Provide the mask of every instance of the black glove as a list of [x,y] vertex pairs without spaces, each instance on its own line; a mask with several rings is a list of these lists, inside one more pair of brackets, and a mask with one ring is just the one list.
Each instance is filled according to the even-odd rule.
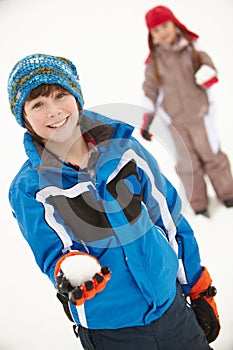
[[143,138],[144,138],[149,141],[151,141],[153,135],[149,131],[149,129],[153,121],[154,117],[154,113],[145,113],[143,116],[143,123],[141,127],[140,132]]
[[110,269],[106,266],[102,266],[100,272],[95,274],[91,280],[86,281],[80,286],[72,287],[69,281],[61,270],[57,276],[57,286],[59,293],[66,294],[68,295],[68,300],[74,305],[79,305],[83,304],[85,300],[90,299],[94,297],[96,293],[102,291],[105,287],[107,282],[110,278]]
[[217,337],[219,333],[220,329],[220,322],[217,307],[214,298],[217,292],[216,288],[211,285],[212,280],[208,271],[206,267],[203,267],[203,272],[201,276],[194,286],[192,287],[190,292],[188,295],[191,301],[191,305],[196,315],[197,320],[204,332],[208,342],[210,343],[214,341]]
[[199,298],[191,300],[191,306],[195,313],[199,324],[203,330],[207,339],[209,343],[213,342],[218,336],[220,330],[220,326],[218,314],[216,315],[217,312],[216,305],[213,298],[217,292],[216,287],[210,286],[205,292],[201,293]]

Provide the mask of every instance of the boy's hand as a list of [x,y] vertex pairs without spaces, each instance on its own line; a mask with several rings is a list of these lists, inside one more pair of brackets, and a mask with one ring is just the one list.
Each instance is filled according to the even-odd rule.
[[207,65],[202,65],[197,71],[194,76],[195,78],[196,84],[201,86],[203,88],[207,88],[218,82],[217,74],[215,70],[211,67]]
[[216,304],[214,298],[217,292],[216,288],[211,285],[212,281],[208,272],[206,268],[204,268],[203,274],[197,282],[191,289],[191,293],[189,295],[191,301],[191,305],[196,315],[199,324],[203,330],[207,339],[209,343],[213,342],[217,337],[220,331],[220,324],[219,317]]
[[67,254],[60,259],[57,263],[55,271],[55,279],[56,277],[58,291],[63,294],[67,294],[69,301],[74,305],[82,305],[85,300],[93,298],[97,293],[102,291],[105,287],[107,283],[110,278],[110,269],[106,266],[101,267],[98,260],[90,255],[78,251],[74,251]]

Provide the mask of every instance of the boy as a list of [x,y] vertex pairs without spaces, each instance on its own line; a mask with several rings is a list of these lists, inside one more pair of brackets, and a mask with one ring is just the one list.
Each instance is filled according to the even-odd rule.
[[[156,161],[133,136],[133,127],[129,125],[83,109],[84,102],[76,69],[71,61],[64,58],[41,54],[34,54],[24,58],[15,65],[9,77],[8,88],[11,109],[18,123],[26,129],[24,144],[28,159],[16,176],[12,183],[9,194],[10,202],[22,233],[29,244],[40,268],[51,280],[58,292],[58,298],[62,302],[67,315],[74,324],[75,331],[80,337],[84,349],[139,350],[170,350],[204,350],[211,349],[208,343],[214,341],[220,330],[219,319],[214,297],[216,290],[211,285],[212,281],[207,269],[201,266],[198,247],[191,228],[180,212],[180,200],[174,188],[161,173]],[[183,294],[190,296],[192,308],[187,306]]]

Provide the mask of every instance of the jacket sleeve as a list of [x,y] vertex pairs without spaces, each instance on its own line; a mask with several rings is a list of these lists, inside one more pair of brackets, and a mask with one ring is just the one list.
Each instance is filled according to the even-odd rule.
[[155,80],[154,74],[154,70],[153,61],[150,59],[148,63],[145,67],[145,77],[144,81],[143,86],[144,95],[151,100],[151,101],[155,106],[159,93],[159,87]]
[[157,163],[153,156],[146,150],[140,146],[142,152],[142,156],[145,161],[141,166],[141,177],[143,189],[143,200],[148,210],[150,217],[154,224],[162,228],[166,235],[168,242],[176,254],[179,262],[178,278],[182,286],[185,293],[189,293],[191,288],[197,281],[203,273],[203,268],[201,265],[199,250],[192,228],[184,217],[181,212],[181,200],[175,188],[161,172]]
[[31,249],[35,258],[36,262],[43,273],[47,274],[51,281],[55,285],[54,271],[57,262],[68,250],[73,249],[80,250],[81,245],[72,246],[73,243],[69,236],[65,231],[61,221],[56,230],[47,224],[45,217],[45,211],[43,205],[36,200],[36,193],[38,189],[33,183],[33,176],[24,175],[16,177],[11,186],[9,192],[9,200],[13,211],[13,215],[16,219],[20,229]]
[[203,51],[200,51],[199,54],[200,54],[201,62],[202,65],[206,65],[214,69],[216,72],[217,74],[217,70],[212,60],[208,54]]
[[217,70],[214,63],[212,59],[206,52],[204,48],[203,48],[201,43],[200,40],[193,41],[195,49],[197,50],[200,56],[201,65],[207,65],[217,71]]

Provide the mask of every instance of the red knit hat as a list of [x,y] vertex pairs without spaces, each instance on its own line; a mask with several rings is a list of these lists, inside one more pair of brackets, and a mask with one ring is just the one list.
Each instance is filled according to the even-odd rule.
[[[178,20],[170,9],[164,6],[156,6],[147,12],[145,16],[147,26],[149,31],[153,28],[167,21],[171,21],[175,23],[179,28],[186,32],[191,40],[196,40],[199,36],[195,33],[191,31],[183,24]],[[150,34],[149,32],[148,39],[149,48],[151,49],[150,44],[149,38]]]

